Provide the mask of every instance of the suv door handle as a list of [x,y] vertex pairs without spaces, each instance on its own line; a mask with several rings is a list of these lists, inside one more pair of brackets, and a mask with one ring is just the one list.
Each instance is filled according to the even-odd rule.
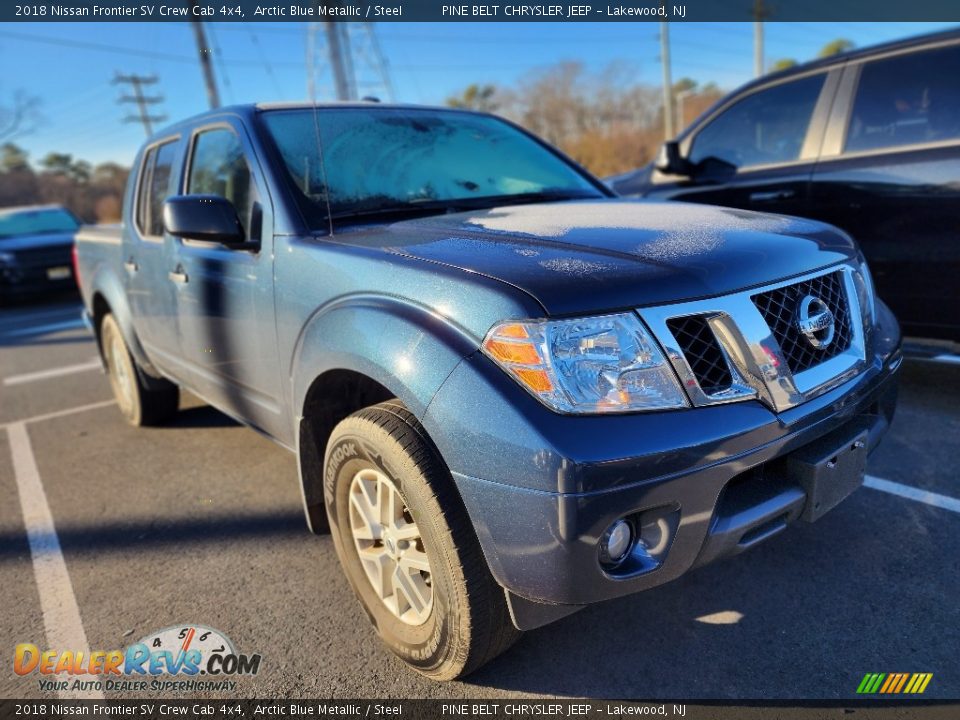
[[139,268],[133,257],[132,257],[122,264],[129,274],[133,274],[137,272]]
[[181,268],[177,268],[177,270],[168,273],[168,278],[172,281],[179,284],[184,284],[188,282],[188,278],[187,273],[183,272]]
[[795,191],[790,189],[778,189],[780,190],[752,192],[749,196],[749,200],[752,202],[759,202],[783,200],[791,198],[796,195]]

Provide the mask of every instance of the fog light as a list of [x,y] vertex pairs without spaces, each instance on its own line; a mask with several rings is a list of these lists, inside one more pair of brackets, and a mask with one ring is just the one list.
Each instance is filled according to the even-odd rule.
[[611,525],[604,534],[600,542],[601,560],[605,563],[618,563],[626,556],[632,544],[633,532],[630,523],[621,518]]

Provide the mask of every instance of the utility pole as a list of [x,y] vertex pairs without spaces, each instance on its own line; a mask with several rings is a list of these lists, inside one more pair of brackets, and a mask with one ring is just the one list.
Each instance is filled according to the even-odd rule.
[[[207,41],[201,20],[192,19],[191,23],[197,46],[201,68],[203,73],[209,105],[212,110],[221,106],[211,61],[212,50]],[[190,5],[193,9],[198,6],[198,0],[190,0]],[[192,18],[198,17],[192,14]]]
[[677,122],[678,130],[682,131],[686,126],[685,99],[696,94],[695,90],[689,89],[681,92],[676,95],[677,113]]
[[331,66],[333,73],[337,100],[356,100],[356,84],[353,76],[349,40],[346,30],[346,24],[327,21],[325,25]]
[[[387,60],[380,49],[373,23],[318,22],[306,24],[306,54],[305,61],[307,97],[315,102],[318,98],[332,96],[339,100],[356,100],[363,95],[374,95],[392,100],[394,96]],[[333,84],[318,84],[318,74],[325,75]]]
[[660,21],[661,62],[663,73],[663,100],[664,134],[666,140],[672,140],[674,136],[673,109],[673,100],[668,27],[667,21]]
[[156,76],[143,76],[134,74],[126,75],[116,73],[113,84],[126,84],[132,87],[133,95],[123,95],[118,99],[118,103],[137,103],[139,115],[127,115],[122,122],[141,122],[148,137],[153,134],[152,122],[160,122],[166,119],[166,115],[150,115],[147,106],[159,104],[164,100],[163,96],[144,96],[142,87],[156,84],[158,80]]
[[770,14],[764,5],[764,0],[754,0],[753,8],[754,26],[754,71],[755,77],[759,77],[763,75],[765,66],[764,57],[764,21]]
[[318,23],[307,23],[306,50],[306,58],[305,67],[307,79],[307,98],[312,102],[316,102],[317,98],[316,93],[316,73],[314,69],[316,53],[316,35]]

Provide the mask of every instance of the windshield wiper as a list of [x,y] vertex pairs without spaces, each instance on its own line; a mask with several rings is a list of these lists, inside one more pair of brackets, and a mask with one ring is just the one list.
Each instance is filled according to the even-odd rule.
[[351,210],[333,213],[330,218],[335,220],[385,216],[427,215],[457,211],[458,204],[451,202],[432,202],[413,203]]
[[439,201],[433,200],[412,201],[404,204],[360,208],[333,213],[331,217],[335,220],[391,216],[426,215],[458,212],[505,205],[601,198],[603,195],[586,192],[555,190],[498,195],[491,195],[469,198],[461,198]]
[[605,196],[598,193],[579,191],[557,190],[544,190],[521,193],[517,193],[495,196],[489,196],[482,198],[476,198],[476,202],[483,201],[484,205],[494,206],[501,205],[522,204],[542,202],[555,202],[585,199],[601,199]]

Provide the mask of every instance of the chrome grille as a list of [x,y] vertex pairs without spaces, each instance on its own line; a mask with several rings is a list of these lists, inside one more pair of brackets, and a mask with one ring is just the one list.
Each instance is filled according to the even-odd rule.
[[731,371],[721,348],[709,325],[705,316],[689,316],[668,319],[667,325],[677,341],[697,381],[704,393],[711,395],[730,387],[733,382]]
[[[693,405],[699,407],[755,398],[779,413],[830,390],[861,372],[866,368],[866,336],[860,319],[862,311],[856,285],[858,268],[852,261],[835,269],[816,271],[795,279],[745,291],[659,306],[638,308],[638,313],[659,341]],[[826,308],[834,315],[832,342],[817,349],[796,323],[802,313],[805,320],[821,320]],[[819,330],[812,330],[818,343],[825,340],[827,325]],[[803,303],[808,294],[821,303]]]
[[[795,374],[809,369],[846,351],[850,346],[852,338],[850,316],[843,280],[840,272],[834,272],[752,296],[752,300],[769,326],[791,371]],[[800,301],[807,295],[811,295],[823,301],[834,317],[835,328],[833,341],[826,347],[815,348],[798,328],[796,322],[797,311]]]

